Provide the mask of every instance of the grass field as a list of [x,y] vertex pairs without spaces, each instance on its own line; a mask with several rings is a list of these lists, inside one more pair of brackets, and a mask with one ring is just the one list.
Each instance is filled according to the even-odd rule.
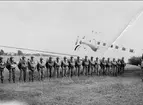
[[[23,83],[18,82],[14,83],[8,83],[7,81],[8,75],[6,70],[5,75],[5,82],[4,84],[0,84],[0,101],[2,102],[15,101],[20,102],[24,102],[23,105],[143,105],[143,83],[141,80],[141,70],[137,67],[129,65],[126,67],[126,71],[124,75],[117,77],[102,76],[86,77],[82,76],[78,78],[78,77],[69,78],[65,77],[66,78],[60,78],[46,79],[42,82],[36,81],[32,83],[31,82]],[[15,73],[18,81],[18,76],[19,72]]]

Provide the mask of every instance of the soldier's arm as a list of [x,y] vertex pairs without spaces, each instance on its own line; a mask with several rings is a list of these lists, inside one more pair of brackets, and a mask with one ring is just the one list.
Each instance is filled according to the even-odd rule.
[[21,69],[21,62],[18,63],[18,68]]

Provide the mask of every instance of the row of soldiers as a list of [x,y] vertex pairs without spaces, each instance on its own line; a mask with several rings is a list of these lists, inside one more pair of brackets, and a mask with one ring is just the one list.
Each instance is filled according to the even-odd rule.
[[58,56],[54,61],[52,57],[49,57],[45,63],[42,57],[38,62],[35,61],[33,56],[29,59],[25,59],[27,58],[23,56],[20,60],[18,64],[14,61],[14,57],[12,57],[8,58],[6,62],[4,62],[3,57],[0,57],[0,71],[1,83],[3,83],[4,78],[3,74],[6,67],[7,68],[9,72],[9,82],[13,81],[15,84],[15,72],[17,68],[21,71],[20,72],[19,81],[21,81],[23,77],[23,81],[26,82],[27,72],[29,73],[29,81],[34,81],[34,75],[35,71],[38,71],[38,76],[39,80],[43,80],[45,72],[47,72],[47,76],[48,78],[55,77],[61,77],[68,76],[68,77],[84,75],[86,76],[93,75],[109,75],[116,76],[121,74],[125,71],[124,70],[125,65],[124,58],[120,59],[119,58],[116,62],[115,58],[111,61],[109,57],[106,61],[104,57],[101,59],[100,60],[97,56],[95,60],[94,61],[94,57],[91,57],[89,60],[87,56],[86,55],[84,59],[80,59],[80,57],[77,57],[75,60],[74,57],[70,57],[70,59],[67,59],[65,56],[62,61]]

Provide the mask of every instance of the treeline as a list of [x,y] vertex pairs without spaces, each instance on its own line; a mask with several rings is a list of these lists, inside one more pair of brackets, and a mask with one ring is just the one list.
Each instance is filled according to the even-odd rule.
[[143,56],[136,57],[135,56],[131,57],[129,60],[128,58],[128,63],[134,65],[138,66],[139,65],[141,64],[141,58],[143,58]]
[[17,51],[17,53],[11,52],[5,52],[2,48],[0,51],[0,55],[3,56],[1,55],[6,56],[32,56],[30,55],[35,56],[52,56],[54,55],[46,54],[36,53],[32,54],[28,53],[24,53],[20,50]]

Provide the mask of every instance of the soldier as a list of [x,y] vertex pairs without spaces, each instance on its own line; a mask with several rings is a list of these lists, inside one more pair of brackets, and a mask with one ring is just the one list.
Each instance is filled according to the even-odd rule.
[[73,75],[77,75],[77,73],[75,69],[75,62],[72,56],[69,61],[69,68],[71,78]]
[[95,66],[96,74],[99,75],[100,75],[100,67],[99,69],[100,65],[100,62],[98,57],[97,56],[95,62]]
[[36,68],[36,62],[34,61],[34,57],[32,56],[30,60],[28,62],[29,74],[29,81],[32,81],[33,83],[34,79],[34,72]]
[[54,66],[54,62],[52,58],[53,57],[49,57],[49,60],[47,60],[46,65],[47,70],[49,73],[49,77],[51,78],[54,74],[54,69],[53,71]]
[[26,60],[24,56],[23,56],[18,65],[18,67],[20,70],[20,75],[19,80],[21,80],[22,76],[22,72],[23,74],[23,79],[25,83],[26,81],[26,77],[27,69],[28,65]]
[[76,70],[77,71],[77,75],[80,76],[82,65],[82,61],[81,61],[79,56],[78,56],[75,64]]
[[118,76],[121,72],[121,62],[119,58],[117,61],[117,74]]
[[95,62],[93,58],[92,56],[89,62],[90,64],[89,63],[90,69],[90,73],[88,74],[93,75],[94,72],[95,74]]
[[117,63],[115,59],[116,58],[113,58],[112,65],[112,74],[113,76],[117,76]]
[[11,76],[14,84],[15,82],[15,72],[17,65],[17,63],[15,62],[13,57],[10,57],[10,63],[9,61],[10,66],[9,75],[9,82],[11,82]]
[[89,73],[89,61],[87,56],[86,55],[84,61],[83,59],[83,63],[82,66],[83,64],[83,69],[84,75],[88,75]]
[[125,68],[126,64],[124,60],[124,57],[122,57],[121,62],[121,73],[124,73]]
[[43,82],[44,76],[44,72],[45,64],[42,57],[41,59],[40,57],[40,60],[37,65],[37,68],[39,77],[39,81],[42,80]]
[[7,58],[6,65],[6,67],[9,73],[9,79],[8,80],[10,83],[10,77],[11,79],[10,75],[11,76],[10,72],[11,73],[10,60],[10,58]]
[[109,75],[110,74],[111,64],[110,58],[108,58],[106,64],[106,73]]
[[63,76],[67,76],[69,68],[69,64],[66,57],[64,57],[64,60],[62,62],[62,66]]
[[61,60],[60,62],[59,57],[57,57],[55,63],[54,61],[54,66],[56,73],[57,78],[58,77],[62,75],[60,75],[61,73]]
[[102,74],[105,75],[106,73],[105,74],[106,66],[105,58],[103,57],[100,63],[100,66],[102,70]]
[[4,69],[6,65],[4,61],[3,62],[3,57],[0,57],[0,71],[1,83],[3,83],[4,79],[3,72],[4,74]]
[[22,73],[21,64],[22,59],[20,57],[20,60],[18,64],[18,68],[20,71],[19,81],[21,81],[22,77]]

